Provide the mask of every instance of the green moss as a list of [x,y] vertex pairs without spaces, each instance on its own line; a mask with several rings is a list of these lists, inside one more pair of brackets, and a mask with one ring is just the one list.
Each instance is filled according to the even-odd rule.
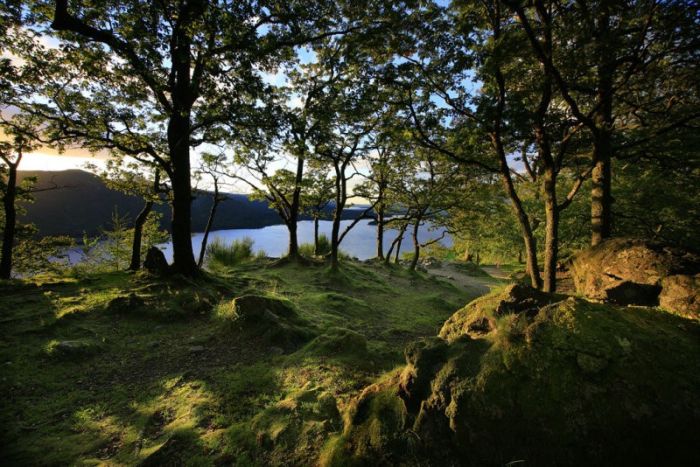
[[[700,357],[700,329],[695,322],[652,309],[612,307],[572,298],[541,307],[534,315],[527,310],[497,316],[502,297],[497,293],[484,298],[459,311],[457,321],[472,322],[476,317],[489,316],[497,321],[487,333],[451,335],[449,345],[428,342],[407,348],[407,365],[396,382],[380,386],[385,398],[400,391],[409,419],[416,418],[411,428],[395,433],[392,439],[374,436],[371,427],[393,422],[396,416],[366,409],[372,421],[349,409],[343,442],[337,441],[327,458],[349,463],[369,458],[360,446],[372,446],[373,456],[394,453],[389,463],[449,465],[467,458],[469,465],[497,465],[521,459],[537,465],[623,464],[666,463],[689,466],[697,462],[698,431],[691,429],[700,422],[700,405],[694,394],[700,393],[700,376],[696,370]],[[417,453],[395,448],[402,434],[413,433],[421,440]]]
[[[138,464],[148,458],[161,463],[244,465],[315,464],[326,441],[341,434],[343,427],[338,411],[345,409],[367,384],[402,361],[402,347],[414,338],[435,333],[442,321],[454,311],[454,305],[472,297],[453,287],[379,265],[343,263],[340,274],[328,279],[325,268],[291,263],[269,267],[268,261],[257,261],[191,280],[175,276],[163,281],[143,274],[114,273],[72,278],[44,277],[2,285],[0,351],[4,380],[0,380],[0,388],[11,403],[1,407],[0,420],[4,425],[2,463],[8,465]],[[56,342],[79,341],[91,349],[74,358],[54,355]],[[249,310],[241,321],[236,302]]]

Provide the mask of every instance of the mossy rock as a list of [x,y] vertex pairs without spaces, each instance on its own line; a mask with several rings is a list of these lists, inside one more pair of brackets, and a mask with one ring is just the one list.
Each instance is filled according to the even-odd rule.
[[591,248],[578,253],[571,261],[571,273],[577,292],[590,299],[604,301],[624,305],[636,305],[653,306],[659,304],[659,296],[663,278],[674,275],[692,275],[700,273],[700,258],[697,254],[657,242],[642,239],[614,238],[605,241]]
[[661,283],[662,289],[659,298],[660,306],[664,309],[685,317],[700,320],[700,273],[693,276],[680,274],[666,277],[662,279]]
[[73,359],[81,359],[93,356],[103,351],[103,345],[99,342],[92,339],[76,339],[72,340],[56,340],[52,341],[47,345],[46,350],[47,354],[52,358]]
[[316,337],[307,344],[299,353],[299,357],[304,358],[325,358],[362,367],[371,366],[373,361],[367,346],[367,340],[363,335],[351,330],[342,328],[329,328],[322,334]]
[[509,314],[523,314],[530,318],[537,314],[542,306],[559,301],[564,298],[560,295],[544,293],[528,286],[519,284],[511,284],[505,288],[475,300],[453,314],[444,324],[438,336],[450,342],[455,340],[464,335],[475,337],[487,334],[496,329],[498,319]]
[[295,349],[307,341],[314,335],[309,322],[300,317],[291,302],[281,299],[259,295],[244,295],[233,300],[231,307],[233,312],[230,316],[230,324],[236,329],[246,334],[252,338],[261,340],[271,346],[281,348],[287,351]]
[[[374,465],[504,465],[521,459],[532,465],[699,465],[700,401],[696,396],[700,391],[700,324],[657,310],[623,308],[572,298],[541,306],[534,315],[528,311],[496,317],[497,328],[486,334],[449,335],[449,344],[430,339],[407,348],[407,366],[387,380],[368,387],[347,413],[343,439],[335,439],[325,454],[329,464],[352,465],[375,460]],[[494,313],[500,302],[498,292],[480,303],[481,313]]]

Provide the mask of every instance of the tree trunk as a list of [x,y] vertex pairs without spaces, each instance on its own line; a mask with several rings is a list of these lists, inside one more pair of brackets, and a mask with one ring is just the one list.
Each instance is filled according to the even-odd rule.
[[289,243],[288,256],[291,258],[299,258],[299,254],[297,228],[301,196],[301,186],[303,179],[304,158],[302,154],[297,160],[297,168],[295,178],[294,192],[293,192],[291,205],[289,211],[289,218],[287,221],[289,232]]
[[376,243],[377,250],[376,255],[379,260],[384,260],[384,251],[383,253],[384,245],[384,210],[383,206],[378,205],[377,210],[377,227],[376,236],[377,234]]
[[0,261],[0,279],[10,279],[12,271],[12,257],[14,245],[16,229],[16,208],[15,204],[16,198],[17,172],[18,163],[13,164],[8,164],[8,176],[6,192],[3,198],[3,202],[5,214],[5,228],[3,233],[2,254]]
[[498,160],[501,177],[505,190],[511,201],[511,205],[515,213],[520,226],[526,252],[526,258],[527,270],[530,276],[532,287],[540,289],[542,285],[537,262],[536,247],[536,241],[528,218],[514,185],[503,145],[501,132],[503,114],[505,106],[505,78],[500,70],[497,70],[495,74],[498,85],[498,102],[496,115],[494,121],[494,127],[491,137],[491,141]]
[[189,148],[186,138],[180,136],[189,132],[189,119],[184,123],[180,117],[173,117],[169,126],[169,134],[170,152],[173,163],[173,174],[171,178],[173,198],[172,203],[172,220],[171,225],[173,249],[173,270],[184,275],[196,275],[197,267],[194,258],[191,237],[191,203],[192,199],[191,190]]
[[143,227],[153,207],[153,201],[147,201],[141,211],[137,216],[134,222],[134,227],[131,258],[128,269],[132,271],[136,271],[140,269],[141,265],[141,253],[142,241]]
[[336,179],[335,183],[336,187],[335,202],[336,203],[333,218],[331,237],[331,252],[330,257],[332,270],[337,270],[339,265],[338,258],[339,242],[340,222],[342,217],[342,213],[346,199],[347,187],[345,177],[345,164],[335,164]]
[[611,156],[612,148],[610,135],[608,131],[601,131],[594,143],[594,156],[595,165],[591,174],[592,185],[591,194],[591,242],[592,246],[598,245],[605,239],[610,237],[611,233],[612,219],[611,213],[612,205],[611,182]]
[[419,259],[420,253],[420,244],[418,238],[418,233],[420,225],[421,219],[419,216],[416,220],[412,233],[412,237],[414,248],[414,254],[409,268],[411,271],[415,271]]
[[397,246],[394,259],[394,263],[397,264],[399,263],[400,252],[404,234],[405,232],[405,227],[401,232],[399,238],[398,236]]
[[214,187],[214,193],[212,202],[212,206],[210,212],[205,229],[200,248],[199,256],[197,264],[201,269],[205,256],[208,239],[215,217],[218,206],[220,202],[218,187],[218,184],[215,180]]
[[338,260],[338,255],[339,245],[338,241],[339,235],[341,214],[340,210],[337,205],[336,207],[333,218],[331,237],[331,252],[330,256],[331,264],[331,269],[337,270],[339,265]]
[[173,105],[168,124],[168,147],[172,170],[171,180],[173,197],[172,202],[172,217],[173,271],[188,276],[196,275],[198,269],[194,257],[191,236],[191,205],[192,201],[190,155],[191,110],[195,99],[191,85],[191,32],[184,27],[179,27],[173,32],[175,41],[171,56],[174,72],[171,88]]
[[289,234],[289,241],[288,252],[287,256],[292,259],[299,259],[299,252],[297,230],[297,224],[296,220],[292,221],[291,220],[286,223]]
[[545,199],[545,215],[546,219],[545,232],[544,273],[544,291],[552,293],[556,291],[556,267],[558,255],[558,238],[559,210],[557,205],[556,190],[556,175],[554,167],[546,167],[544,173],[544,180],[543,184]]
[[319,219],[318,215],[314,215],[314,256],[318,256],[320,255],[319,246]]

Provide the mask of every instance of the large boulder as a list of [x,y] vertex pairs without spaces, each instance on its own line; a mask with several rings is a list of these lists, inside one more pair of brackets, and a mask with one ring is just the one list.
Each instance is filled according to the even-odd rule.
[[523,315],[530,317],[536,314],[542,306],[561,300],[563,297],[558,295],[545,293],[528,286],[519,284],[511,284],[503,289],[475,300],[453,314],[443,325],[438,337],[451,342],[465,335],[476,337],[491,332],[495,327],[498,318],[508,314]]
[[654,306],[659,305],[659,296],[662,292],[664,278],[675,275],[693,275],[700,272],[700,257],[693,253],[656,242],[639,239],[617,238],[608,240],[575,256],[571,264],[571,273],[577,292],[590,299],[610,302],[622,305],[633,305]]
[[689,318],[700,319],[700,273],[693,276],[680,274],[666,277],[661,280],[661,292],[659,296],[659,305],[663,308]]
[[696,370],[700,355],[700,325],[667,313],[645,313],[613,305],[592,303],[573,297],[540,307],[532,315],[530,306],[509,306],[510,312],[498,313],[504,298],[495,293],[490,300],[460,312],[461,318],[453,321],[472,322],[482,316],[491,316],[497,324],[488,334],[467,333],[449,340],[431,339],[418,342],[406,348],[406,366],[382,377],[347,405],[344,432],[329,442],[320,465],[372,465],[479,466],[519,464],[545,466],[612,465],[700,465],[700,424],[700,374]]

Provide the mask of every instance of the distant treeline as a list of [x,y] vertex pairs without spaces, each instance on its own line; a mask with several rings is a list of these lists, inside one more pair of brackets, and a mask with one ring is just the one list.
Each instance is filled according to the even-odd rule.
[[[54,188],[34,194],[35,202],[22,204],[26,212],[20,218],[21,222],[34,224],[38,230],[37,235],[41,237],[59,235],[67,235],[79,238],[85,233],[91,236],[99,235],[101,229],[110,228],[114,211],[132,221],[144,205],[143,199],[108,188],[97,175],[81,170],[68,170],[64,171],[20,171],[19,178],[37,177],[37,188]],[[281,219],[275,210],[271,209],[266,201],[251,200],[245,194],[228,194],[228,199],[221,203],[213,225],[213,230],[241,228],[258,228],[281,223]],[[192,208],[192,228],[194,232],[204,231],[212,201],[211,193],[202,190],[194,197]],[[153,208],[162,215],[161,226],[167,230],[170,226],[171,210],[166,201]],[[344,217],[349,219],[356,218],[362,211],[350,209],[344,212]],[[325,209],[329,218],[334,206],[330,205]]]

